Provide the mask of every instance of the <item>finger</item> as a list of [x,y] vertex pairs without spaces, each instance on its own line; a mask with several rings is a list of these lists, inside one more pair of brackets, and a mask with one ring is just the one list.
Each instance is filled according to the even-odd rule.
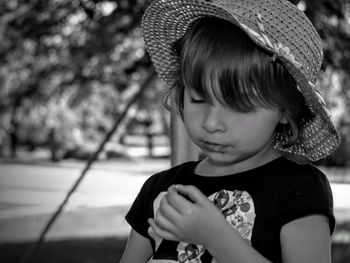
[[192,201],[195,203],[199,203],[200,204],[204,202],[208,202],[208,197],[203,194],[199,189],[192,185],[176,185],[175,188],[177,192],[187,197]]
[[154,220],[157,225],[158,226],[162,229],[166,230],[166,231],[174,233],[176,230],[176,228],[174,222],[173,222],[166,217],[164,215],[160,210],[158,210],[155,216]]
[[185,197],[180,194],[174,187],[170,187],[166,196],[165,197],[170,205],[180,214],[183,214],[183,211],[186,210],[190,210],[192,207],[193,203]]
[[150,218],[147,221],[155,234],[159,237],[168,240],[175,241],[179,241],[179,240],[175,235],[168,231],[158,226],[154,220]]
[[160,212],[162,216],[166,218],[168,220],[173,223],[179,220],[180,220],[181,214],[170,204],[169,199],[166,194],[162,200],[160,204],[159,208],[157,212]]
[[155,243],[156,249],[159,248],[160,245],[163,239],[160,237],[156,235],[151,226],[149,226],[148,231],[149,236],[152,237]]

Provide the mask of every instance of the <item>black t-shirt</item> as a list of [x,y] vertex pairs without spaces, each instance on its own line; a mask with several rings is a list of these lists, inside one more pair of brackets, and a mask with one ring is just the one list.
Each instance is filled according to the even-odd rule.
[[281,157],[262,166],[246,171],[230,175],[215,177],[206,177],[193,173],[198,162],[188,162],[156,174],[147,179],[125,218],[133,229],[150,240],[154,250],[154,254],[148,262],[212,262],[212,257],[204,247],[180,242],[153,239],[148,232],[147,218],[153,218],[162,197],[169,187],[174,184],[194,185],[207,196],[221,211],[228,221],[240,234],[250,244],[262,255],[273,262],[282,262],[281,256],[280,233],[282,226],[291,221],[308,215],[317,214],[325,215],[329,219],[330,233],[334,231],[335,221],[333,211],[333,205],[332,194],[329,183],[325,175],[315,167],[311,165],[300,165]]

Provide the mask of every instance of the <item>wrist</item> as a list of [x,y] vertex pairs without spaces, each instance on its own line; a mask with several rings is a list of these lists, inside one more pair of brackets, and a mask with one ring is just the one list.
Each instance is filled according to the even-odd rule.
[[260,254],[250,245],[241,236],[238,231],[234,228],[225,220],[227,223],[220,226],[216,229],[215,235],[210,236],[210,240],[207,241],[205,247],[211,255],[215,258],[216,262],[224,263],[229,262],[229,263],[238,262],[270,262]]
[[232,231],[236,231],[229,223],[224,217],[221,218],[223,219],[218,222],[213,223],[211,227],[208,232],[208,238],[203,242],[203,246],[207,248],[208,250],[215,249],[218,245],[219,247],[222,242],[226,242],[225,240],[227,233],[232,233]]

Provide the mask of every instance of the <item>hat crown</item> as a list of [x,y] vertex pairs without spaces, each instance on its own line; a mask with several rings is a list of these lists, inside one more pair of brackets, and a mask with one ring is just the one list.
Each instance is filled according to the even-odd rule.
[[224,9],[235,17],[238,22],[246,26],[257,33],[261,33],[261,26],[263,27],[265,35],[275,47],[279,47],[279,52],[284,53],[290,53],[285,55],[293,56],[298,65],[300,70],[307,78],[310,82],[315,83],[320,71],[323,58],[323,53],[322,42],[318,34],[309,20],[304,13],[291,3],[285,0],[216,0],[211,3]]

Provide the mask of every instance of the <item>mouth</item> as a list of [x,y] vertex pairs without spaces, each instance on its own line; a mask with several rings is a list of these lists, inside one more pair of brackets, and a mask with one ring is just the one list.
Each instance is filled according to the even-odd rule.
[[202,144],[205,150],[213,152],[225,152],[229,147],[229,145],[221,144],[213,142],[209,142],[209,141],[202,140]]

